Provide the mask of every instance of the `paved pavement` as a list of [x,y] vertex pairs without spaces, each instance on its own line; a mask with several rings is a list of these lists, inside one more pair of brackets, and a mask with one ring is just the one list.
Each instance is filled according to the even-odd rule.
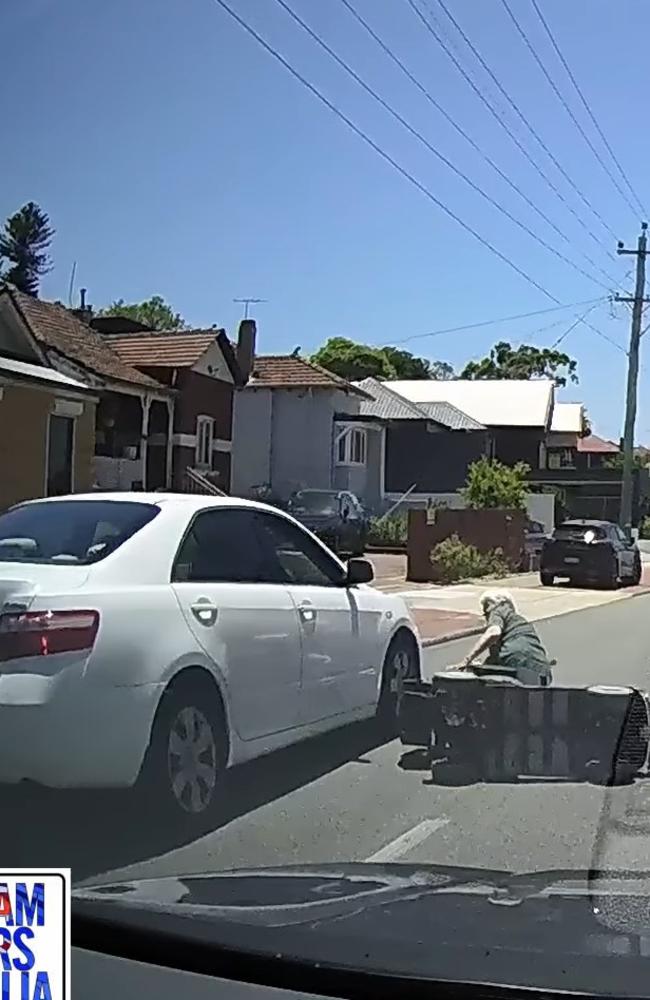
[[[3,792],[0,849],[5,866],[72,865],[74,879],[107,880],[114,878],[290,863],[373,860],[492,866],[517,871],[550,867],[582,867],[612,859],[627,866],[647,866],[647,833],[650,829],[650,782],[639,781],[632,789],[609,790],[575,783],[530,781],[453,788],[434,785],[417,754],[407,753],[398,741],[379,743],[373,726],[360,724],[233,770],[224,785],[224,811],[212,830],[195,840],[151,825],[132,795],[49,793],[18,790]],[[650,595],[541,620],[539,628],[543,639],[558,662],[556,680],[574,684],[631,683],[650,688]],[[428,674],[462,658],[470,639],[427,650],[425,670]],[[608,809],[620,818],[632,806],[636,818],[632,833],[601,826]]]

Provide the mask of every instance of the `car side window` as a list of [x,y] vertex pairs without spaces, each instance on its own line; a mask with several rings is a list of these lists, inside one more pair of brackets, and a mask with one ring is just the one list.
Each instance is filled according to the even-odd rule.
[[201,512],[195,517],[178,550],[172,572],[172,582],[195,582],[210,583],[223,582],[246,583],[264,582],[266,569],[264,556],[256,539],[254,513],[251,509],[223,508]]
[[256,518],[257,526],[262,547],[266,553],[267,561],[266,578],[268,582],[299,585],[318,586],[341,586],[344,579],[344,571],[308,534],[288,520],[268,514],[258,512]]

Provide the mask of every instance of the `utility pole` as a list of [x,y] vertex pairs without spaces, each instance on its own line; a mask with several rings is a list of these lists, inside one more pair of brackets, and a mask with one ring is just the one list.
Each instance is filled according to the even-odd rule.
[[252,304],[266,303],[268,300],[260,298],[234,298],[233,303],[244,304],[245,308],[244,313],[244,319],[248,319],[249,315],[249,306]]
[[620,526],[631,539],[632,525],[634,451],[634,442],[637,405],[637,394],[639,363],[639,351],[643,306],[648,300],[645,296],[645,266],[647,250],[647,222],[642,222],[636,250],[625,249],[623,242],[619,242],[617,250],[618,255],[636,255],[636,279],[634,297],[615,295],[615,301],[632,303],[632,316],[628,362],[626,401],[623,441],[623,472],[620,511]]

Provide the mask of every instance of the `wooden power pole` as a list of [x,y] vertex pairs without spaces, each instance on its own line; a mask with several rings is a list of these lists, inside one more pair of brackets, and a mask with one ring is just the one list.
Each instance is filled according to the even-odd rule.
[[632,530],[633,484],[634,460],[634,443],[637,406],[637,393],[642,314],[644,303],[648,301],[645,297],[645,266],[647,250],[647,229],[648,225],[645,221],[641,226],[641,233],[638,239],[636,250],[625,248],[623,243],[618,243],[617,254],[622,255],[636,255],[636,279],[634,297],[615,295],[615,301],[632,303],[632,315],[628,364],[626,400],[623,441],[623,472],[620,511],[620,525],[630,539]]

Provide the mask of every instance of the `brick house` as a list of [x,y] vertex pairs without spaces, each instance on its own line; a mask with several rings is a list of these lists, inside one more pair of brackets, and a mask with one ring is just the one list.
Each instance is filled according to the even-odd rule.
[[[175,404],[171,427],[152,420],[148,428],[149,454],[148,484],[150,488],[191,489],[201,476],[226,492],[230,492],[233,407],[235,389],[243,385],[251,364],[255,345],[255,323],[251,320],[241,321],[236,352],[223,329],[186,330],[167,332],[138,329],[125,333],[114,332],[121,319],[113,317],[109,332],[102,333],[104,340],[122,361],[175,393]],[[99,318],[91,322],[107,332],[109,326]],[[167,431],[171,431],[171,450],[165,448]],[[169,469],[164,468],[166,455],[171,463]]]
[[0,508],[31,497],[92,489],[96,481],[96,426],[100,410],[112,399],[115,411],[132,410],[139,420],[133,439],[134,461],[138,479],[146,479],[146,446],[143,442],[141,414],[154,403],[166,409],[173,408],[174,393],[124,362],[100,337],[60,304],[37,300],[6,284],[0,287],[0,455],[2,463],[0,482]]

